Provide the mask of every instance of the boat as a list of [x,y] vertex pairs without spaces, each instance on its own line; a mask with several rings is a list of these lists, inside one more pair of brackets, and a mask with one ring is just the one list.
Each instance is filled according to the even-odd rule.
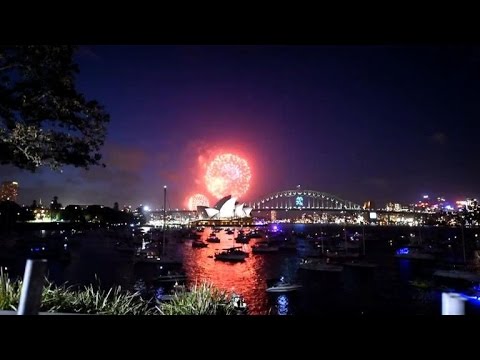
[[208,237],[206,241],[212,243],[220,243],[220,239],[217,236],[213,235],[212,237],[212,235]]
[[330,252],[328,251],[324,253],[323,256],[332,260],[345,261],[354,260],[359,258],[361,254],[357,253],[353,253],[345,254],[347,253]]
[[343,271],[343,267],[339,265],[330,264],[330,263],[317,259],[302,259],[299,265],[299,269],[312,271],[333,272],[339,272]]
[[160,262],[160,257],[153,255],[145,255],[143,256],[136,256],[134,259],[134,263],[143,263],[148,264],[152,263],[159,264]]
[[374,268],[378,267],[378,265],[374,263],[366,262],[368,261],[364,261],[360,260],[362,261],[352,261],[343,263],[344,266],[354,267],[365,268]]
[[161,255],[163,256],[150,255],[146,255],[148,256],[136,256],[134,259],[134,263],[148,264],[169,265],[181,265],[182,263],[179,259],[167,256]]
[[160,255],[158,258],[158,264],[163,265],[182,265],[182,261],[176,257],[171,256],[167,255]]
[[255,238],[260,238],[263,236],[260,233],[254,230],[251,231],[245,236],[250,239]]
[[233,261],[231,262],[240,261],[244,261],[247,256],[248,258],[248,253],[245,252],[241,250],[240,251],[241,247],[231,247],[233,248],[224,249],[224,251],[215,254],[215,260],[228,261]]
[[170,255],[166,255],[166,241],[167,243],[166,234],[167,230],[166,225],[166,208],[167,188],[168,187],[164,186],[164,193],[163,216],[163,226],[162,233],[162,251],[161,256],[158,252],[158,244],[157,247],[157,251],[152,253],[143,259],[138,257],[134,260],[137,264],[139,262],[142,263],[171,266],[182,266],[182,261],[174,256]]
[[[342,264],[345,266],[357,268],[369,268],[373,269],[378,267],[378,264],[369,262],[363,259],[363,260],[358,260],[357,258],[361,255],[357,253],[358,254],[352,254],[356,256],[356,258],[350,258]],[[365,235],[365,226],[363,225],[362,229],[362,233],[361,237],[362,241],[362,246],[363,252],[362,256],[363,258],[366,256]]]
[[156,282],[175,282],[178,284],[179,281],[184,281],[188,278],[187,277],[185,273],[173,272],[169,271],[165,274],[157,276],[154,280]]
[[397,250],[395,256],[397,258],[407,259],[412,260],[435,260],[435,256],[434,255],[423,252],[415,248],[404,247]]
[[279,281],[274,284],[266,289],[267,292],[274,292],[272,293],[281,292],[289,292],[299,290],[303,286],[299,284],[293,284],[289,282],[285,281],[286,280],[282,277]]
[[454,270],[456,269],[452,270],[437,270],[432,274],[437,277],[438,277],[454,279],[471,281],[472,282],[480,282],[480,274],[467,271],[459,270]]
[[194,240],[196,241],[192,241],[192,248],[203,248],[208,246],[208,243],[202,242],[204,241],[200,241]]
[[249,241],[250,239],[246,236],[242,234],[240,234],[235,238],[235,242],[240,243],[246,244],[250,242]]
[[279,251],[279,247],[275,246],[271,246],[267,244],[257,244],[252,246],[252,253],[256,254],[265,253],[270,253],[277,252]]
[[337,244],[335,248],[338,250],[342,250],[345,251],[345,249],[350,250],[357,250],[357,252],[360,248],[360,244],[356,243],[348,242],[347,243],[343,243]]

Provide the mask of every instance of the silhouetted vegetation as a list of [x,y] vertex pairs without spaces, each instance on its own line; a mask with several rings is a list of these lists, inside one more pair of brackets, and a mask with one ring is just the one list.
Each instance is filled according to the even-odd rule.
[[75,75],[80,71],[73,61],[75,46],[29,45],[20,46],[0,46],[0,164],[9,164],[33,171],[44,165],[56,169],[64,165],[70,165],[87,168],[92,165],[99,165],[101,158],[100,149],[104,143],[109,116],[96,100],[87,100],[84,95],[77,91],[75,83]]

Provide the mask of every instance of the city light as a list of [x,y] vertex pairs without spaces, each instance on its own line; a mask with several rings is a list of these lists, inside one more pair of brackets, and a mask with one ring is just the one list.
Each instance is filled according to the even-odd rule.
[[405,255],[409,254],[409,248],[405,247],[403,248],[401,248],[396,251],[396,254],[399,255]]

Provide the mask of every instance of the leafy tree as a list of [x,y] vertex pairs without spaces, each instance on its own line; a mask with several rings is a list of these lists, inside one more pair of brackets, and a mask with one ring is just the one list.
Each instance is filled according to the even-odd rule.
[[67,206],[66,206],[64,211],[63,214],[63,220],[69,221],[72,222],[85,223],[85,217],[82,208],[78,205],[69,205]]
[[19,215],[20,217],[21,208],[18,204],[12,201],[2,201],[0,204],[0,230],[9,230],[19,219],[20,221]]
[[60,220],[61,216],[60,217],[60,212],[62,205],[62,204],[58,202],[58,196],[54,196],[53,200],[51,201],[50,208],[51,220],[55,220],[56,221]]
[[78,92],[75,86],[75,75],[79,72],[78,67],[73,61],[75,46],[50,46],[28,45],[26,46],[0,46],[0,164],[11,164],[18,167],[34,171],[42,165],[57,169],[64,165],[87,168],[92,165],[99,165],[101,158],[99,151],[104,142],[109,116],[97,101],[86,99],[84,95]]
[[22,206],[20,211],[19,220],[20,222],[24,222],[33,220],[35,219],[33,210],[30,207]]

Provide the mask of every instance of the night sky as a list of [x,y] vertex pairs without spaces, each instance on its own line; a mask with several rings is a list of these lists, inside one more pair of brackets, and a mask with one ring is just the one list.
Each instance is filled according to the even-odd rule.
[[418,46],[83,46],[76,57],[79,65],[78,87],[89,98],[104,104],[111,117],[106,144],[103,151],[106,168],[96,167],[88,171],[67,167],[59,174],[46,169],[34,174],[7,167],[0,167],[0,180],[17,180],[20,185],[19,204],[28,204],[39,198],[48,203],[55,194],[63,205],[74,204],[141,204],[160,207],[163,202],[163,184],[168,185],[168,207],[183,208],[187,197],[196,192],[207,194],[202,179],[202,161],[221,151],[235,153],[248,159],[252,172],[251,188],[241,201],[248,201],[273,192],[295,188],[299,184],[304,188],[327,192],[361,204],[367,200],[374,200],[378,207],[389,201],[412,203],[423,194],[442,195],[452,200],[479,195],[478,137],[480,133],[480,47]]

